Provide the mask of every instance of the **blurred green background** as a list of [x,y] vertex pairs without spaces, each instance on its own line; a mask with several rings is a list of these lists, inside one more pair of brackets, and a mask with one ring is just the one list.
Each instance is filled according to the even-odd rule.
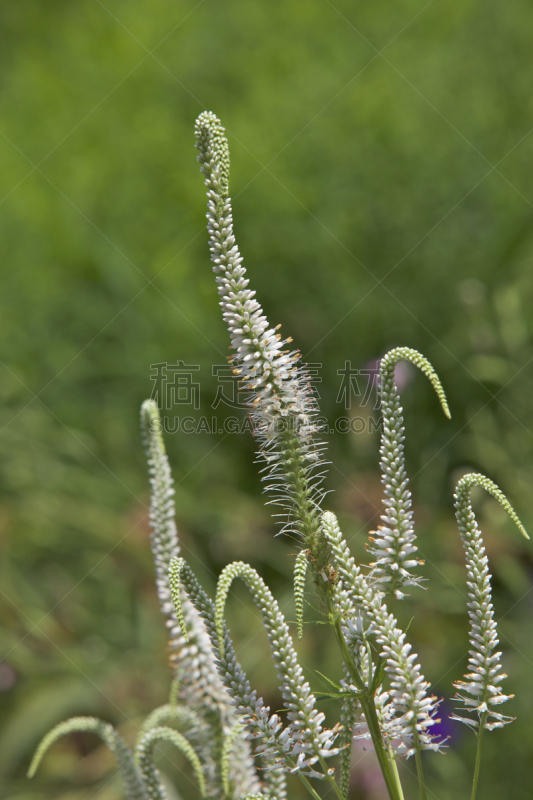
[[[119,800],[122,790],[111,759],[91,736],[73,736],[54,747],[33,782],[24,777],[32,752],[49,726],[71,714],[95,714],[115,723],[130,741],[145,714],[169,694],[164,630],[155,595],[148,541],[146,476],[138,430],[138,408],[154,388],[150,365],[163,362],[197,365],[202,397],[193,418],[243,416],[225,405],[212,409],[219,384],[212,371],[229,353],[206,244],[204,192],[193,145],[193,121],[205,107],[218,113],[227,128],[232,154],[231,184],[238,240],[253,283],[272,323],[279,322],[318,371],[321,408],[331,425],[349,413],[359,433],[329,435],[328,506],[339,514],[355,551],[363,559],[365,536],[379,519],[378,435],[366,423],[378,413],[354,395],[348,412],[338,398],[344,366],[362,370],[395,344],[418,348],[433,362],[448,393],[454,419],[447,423],[423,377],[407,373],[404,400],[409,468],[430,591],[407,602],[401,613],[409,632],[436,693],[449,699],[466,665],[465,571],[451,503],[454,482],[465,468],[486,472],[507,492],[526,526],[532,529],[533,413],[530,402],[533,354],[533,196],[530,177],[533,158],[533,31],[528,0],[399,1],[394,4],[321,0],[270,1],[216,0],[24,0],[0,5],[0,218],[2,253],[0,388],[0,796],[20,800]],[[210,592],[221,566],[234,559],[248,559],[267,578],[290,620],[294,615],[289,587],[295,543],[280,537],[262,501],[251,436],[202,432],[166,436],[177,484],[177,516],[185,554]],[[532,551],[493,502],[480,495],[477,505],[494,574],[495,600],[515,724],[486,737],[481,797],[529,799],[533,758]],[[272,706],[280,704],[263,634],[245,592],[238,589],[228,612],[241,657]],[[433,799],[469,797],[474,737],[450,722],[448,753],[426,758]],[[315,669],[339,674],[332,638],[311,623],[298,650],[315,688],[328,691]],[[352,798],[382,799],[371,755],[358,750]],[[175,777],[184,800],[196,797],[189,774],[172,751],[161,754],[161,766]],[[415,797],[407,762],[407,798]],[[304,797],[294,780],[290,798]]]

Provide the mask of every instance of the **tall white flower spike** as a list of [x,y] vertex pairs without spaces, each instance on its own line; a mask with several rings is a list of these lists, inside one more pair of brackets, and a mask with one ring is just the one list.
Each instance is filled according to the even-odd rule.
[[379,387],[383,426],[380,450],[385,512],[381,517],[382,523],[371,535],[367,550],[376,559],[372,564],[371,578],[375,586],[389,596],[399,599],[405,596],[404,587],[421,585],[422,578],[413,574],[412,570],[423,563],[417,556],[411,495],[405,465],[403,411],[395,381],[395,366],[402,361],[408,361],[418,367],[430,381],[435,390],[445,415],[451,417],[445,394],[439,379],[431,364],[417,350],[402,347],[391,350],[380,362]]
[[203,112],[196,121],[196,143],[208,198],[207,224],[211,257],[220,295],[220,305],[229,330],[234,356],[235,374],[249,392],[248,406],[259,448],[260,457],[265,462],[264,477],[267,490],[274,493],[274,500],[283,510],[286,530],[295,528],[305,537],[317,531],[317,509],[323,497],[321,466],[324,444],[315,440],[320,429],[316,421],[318,411],[307,371],[299,362],[299,352],[287,348],[292,339],[282,339],[277,327],[270,327],[262,308],[248,287],[249,281],[235,240],[229,189],[229,151],[224,129],[216,116],[210,112]]
[[464,476],[457,485],[455,496],[456,515],[465,552],[468,577],[468,604],[470,624],[470,645],[468,671],[463,680],[453,684],[458,691],[455,699],[462,705],[461,710],[471,716],[455,715],[451,718],[467,724],[481,734],[484,729],[490,730],[501,727],[515,718],[503,715],[495,709],[515,695],[503,695],[499,685],[506,676],[500,664],[501,652],[497,651],[498,644],[497,627],[494,615],[489,569],[481,532],[478,526],[471,502],[471,490],[473,486],[480,486],[493,496],[507,512],[525,537],[530,537],[507,499],[496,484],[481,474],[470,473]]
[[169,647],[173,666],[180,686],[180,693],[187,696],[188,701],[192,706],[217,708],[224,702],[225,692],[215,667],[212,649],[203,623],[197,611],[185,597],[183,607],[187,642],[183,636],[174,614],[168,575],[168,570],[171,559],[179,556],[180,548],[175,519],[174,496],[174,485],[165,449],[159,412],[155,401],[149,400],[143,403],[141,410],[141,429],[147,458],[151,490],[150,516],[151,542],[155,568],[157,589],[162,611],[166,618],[170,633]]

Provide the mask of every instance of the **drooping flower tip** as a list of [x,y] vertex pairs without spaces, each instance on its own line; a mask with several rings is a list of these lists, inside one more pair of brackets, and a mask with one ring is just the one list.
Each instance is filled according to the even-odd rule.
[[523,536],[529,540],[530,538],[523,524],[505,495],[497,485],[497,484],[485,476],[479,473],[468,473],[461,478],[458,483],[454,495],[455,505],[457,510],[466,513],[471,510],[470,497],[470,491],[474,486],[478,486],[484,489],[503,507],[516,525]]
[[471,488],[479,485],[492,495],[507,511],[522,533],[527,536],[524,528],[506,497],[491,480],[480,474],[472,473],[462,477],[457,486],[455,494],[456,515],[465,553],[468,578],[468,614],[470,622],[470,646],[468,666],[469,671],[462,680],[454,683],[457,693],[455,700],[464,706],[463,712],[474,715],[474,718],[456,715],[452,718],[480,731],[484,728],[490,730],[504,725],[514,720],[493,709],[510,699],[514,695],[504,695],[499,685],[506,676],[500,664],[501,653],[497,649],[499,644],[492,600],[491,581],[483,539],[471,503]]
[[390,351],[381,359],[380,366],[380,386],[382,387],[387,384],[394,384],[395,376],[395,366],[402,361],[407,361],[419,368],[428,379],[432,385],[436,393],[446,418],[451,419],[451,414],[445,393],[439,378],[436,372],[430,363],[424,356],[414,349],[405,347],[398,347]]

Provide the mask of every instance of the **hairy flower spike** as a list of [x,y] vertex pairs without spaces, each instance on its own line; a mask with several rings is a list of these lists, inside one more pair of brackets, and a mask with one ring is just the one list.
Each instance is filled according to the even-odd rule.
[[370,538],[369,552],[376,560],[371,564],[372,570],[371,577],[377,588],[389,595],[400,599],[405,596],[404,588],[408,586],[420,586],[422,579],[412,574],[411,570],[423,563],[417,556],[411,495],[405,465],[403,412],[395,382],[395,367],[401,361],[409,361],[419,368],[430,381],[437,394],[445,415],[451,418],[444,391],[437,375],[429,362],[416,350],[401,347],[392,350],[380,361],[379,385],[383,425],[380,448],[382,479],[385,490],[384,504],[387,511],[381,516],[382,523]]
[[223,126],[212,112],[203,112],[196,121],[196,141],[201,167],[207,189],[208,205],[207,218],[210,250],[224,319],[228,325],[237,373],[242,383],[250,392],[247,403],[259,446],[259,457],[265,462],[264,477],[268,490],[275,493],[275,501],[281,505],[288,528],[295,527],[307,539],[318,531],[318,507],[323,497],[322,483],[323,475],[318,473],[322,458],[324,445],[314,439],[320,427],[316,424],[317,408],[307,371],[299,362],[299,352],[284,349],[291,339],[282,339],[275,328],[270,327],[262,308],[249,288],[245,269],[234,237],[231,204],[228,193],[229,153]]
[[502,693],[498,684],[507,676],[502,672],[500,661],[501,652],[495,652],[498,645],[497,626],[494,617],[489,569],[481,532],[478,526],[471,504],[471,487],[480,486],[492,495],[508,513],[524,536],[529,539],[524,527],[506,497],[494,483],[483,475],[473,473],[463,476],[457,486],[455,496],[456,515],[465,552],[468,575],[468,604],[470,624],[470,656],[468,664],[469,672],[463,676],[465,680],[456,682],[454,686],[459,691],[455,699],[467,708],[461,709],[474,717],[451,716],[456,720],[466,723],[480,733],[485,729],[492,730],[512,721],[512,717],[502,715],[494,709],[513,697]]

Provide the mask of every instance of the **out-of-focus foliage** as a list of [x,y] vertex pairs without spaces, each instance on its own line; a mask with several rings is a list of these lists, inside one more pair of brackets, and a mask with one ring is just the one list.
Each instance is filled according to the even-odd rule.
[[[229,407],[212,408],[218,385],[211,368],[226,363],[227,339],[219,314],[204,232],[204,193],[193,150],[193,120],[204,107],[214,110],[227,126],[232,152],[231,188],[240,247],[271,321],[281,321],[310,363],[319,363],[321,407],[332,425],[347,414],[366,421],[377,413],[353,396],[350,411],[338,400],[345,362],[360,370],[397,343],[418,349],[434,363],[449,395],[453,421],[444,422],[429,388],[418,375],[404,388],[409,466],[430,591],[405,613],[417,612],[410,631],[437,692],[449,696],[466,663],[465,571],[451,507],[451,488],[464,466],[481,471],[501,484],[531,531],[533,463],[532,361],[533,237],[530,164],[533,159],[533,122],[530,6],[527,0],[498,2],[401,0],[388,6],[325,0],[250,2],[111,0],[26,0],[0,4],[0,224],[2,259],[0,338],[0,592],[1,646],[0,794],[22,800],[115,800],[122,795],[108,758],[89,736],[58,743],[31,784],[24,777],[34,746],[51,724],[72,714],[96,714],[116,723],[132,737],[144,713],[167,697],[169,680],[147,542],[147,486],[137,425],[139,403],[152,392],[151,364],[180,361],[199,366],[200,409],[185,409],[194,419],[240,415]],[[223,564],[235,558],[250,560],[266,576],[290,616],[291,542],[273,538],[274,527],[259,501],[260,481],[250,466],[254,451],[249,436],[198,433],[167,436],[177,487],[178,520],[185,552],[208,587]],[[486,499],[480,517],[491,558],[504,657],[518,721],[487,738],[482,793],[485,799],[529,797],[532,732],[531,552],[510,534],[510,522]],[[376,433],[330,434],[332,508],[340,513],[358,551],[379,512]],[[238,589],[232,616],[243,659],[267,697],[275,685],[257,622]],[[439,800],[462,796],[470,779],[473,741],[454,726],[448,755],[426,759],[439,783]],[[307,625],[300,651],[318,688],[332,649],[324,644],[322,629]],[[369,756],[356,777],[355,797],[379,797]],[[194,797],[191,777],[171,752],[160,763],[177,774],[183,798]]]

